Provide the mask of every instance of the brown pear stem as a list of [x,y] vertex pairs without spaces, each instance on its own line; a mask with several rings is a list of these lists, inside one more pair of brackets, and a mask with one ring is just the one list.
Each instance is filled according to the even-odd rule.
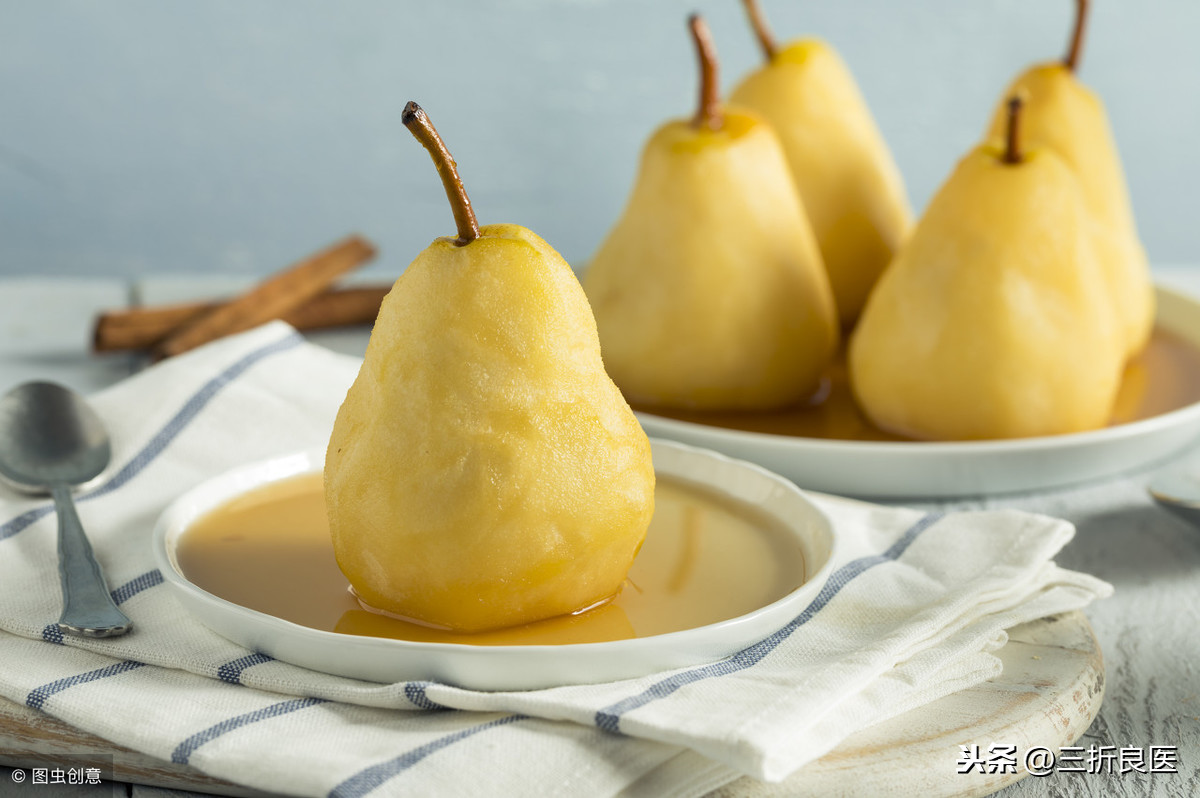
[[1007,129],[1005,150],[1002,161],[1007,164],[1020,164],[1023,160],[1023,155],[1020,149],[1019,132],[1019,124],[1023,101],[1019,96],[1013,96],[1008,101]]
[[701,77],[698,109],[693,121],[693,127],[701,129],[719,130],[722,124],[722,111],[719,98],[718,67],[715,49],[708,26],[699,14],[694,14],[689,17],[689,26],[696,46],[701,72]]
[[743,4],[760,45],[767,61],[771,61],[775,56],[778,50],[776,42],[764,16],[758,0],[743,0]]
[[457,171],[455,162],[425,111],[415,102],[409,101],[403,110],[401,118],[402,122],[429,153],[442,180],[454,217],[458,234],[456,245],[463,246],[480,237],[480,230],[468,196]]
[[1077,67],[1081,53],[1089,5],[1088,0],[1076,0],[1076,20],[1068,52],[1064,60],[1065,66],[1073,72],[1077,72]]

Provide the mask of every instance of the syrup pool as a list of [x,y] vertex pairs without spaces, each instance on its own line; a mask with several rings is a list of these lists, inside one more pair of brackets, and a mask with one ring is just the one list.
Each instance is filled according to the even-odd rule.
[[[829,440],[862,441],[906,441],[911,439],[875,427],[859,410],[852,396],[843,352],[831,368],[822,389],[810,403],[776,411],[760,412],[703,412],[650,407],[635,407],[640,411],[667,418],[735,430]],[[1144,350],[1127,364],[1109,425],[1115,426],[1153,417],[1200,402],[1200,349],[1179,335],[1157,327]]]
[[363,609],[349,591],[349,585],[336,564],[325,515],[322,479],[319,473],[293,477],[251,491],[197,520],[179,540],[175,554],[180,571],[194,585],[235,604],[318,630],[412,641],[485,645],[538,645],[601,642],[658,635],[702,626],[738,617],[782,598],[805,582],[806,568],[800,545],[787,529],[749,505],[729,501],[692,485],[660,477],[656,487],[654,516],[644,544],[620,593],[610,602],[583,613],[490,632],[462,634],[417,625]]

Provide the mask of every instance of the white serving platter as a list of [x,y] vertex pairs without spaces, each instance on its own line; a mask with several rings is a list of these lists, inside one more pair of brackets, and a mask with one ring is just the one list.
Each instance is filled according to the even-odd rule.
[[[910,498],[963,497],[1040,490],[1097,480],[1148,465],[1189,445],[1200,432],[1200,402],[1151,418],[1089,432],[1021,439],[971,442],[870,442],[829,440],[733,430],[638,412],[638,417],[648,434],[710,449],[759,464],[790,479],[803,488],[845,495],[875,498]],[[1157,291],[1158,325],[1200,348],[1200,303],[1188,296],[1160,287]]]
[[718,660],[763,639],[797,616],[817,595],[830,575],[835,557],[836,535],[829,519],[790,482],[758,466],[672,442],[651,441],[656,474],[694,484],[727,499],[748,504],[783,524],[802,550],[806,573],[802,585],[777,601],[727,621],[668,634],[610,642],[557,645],[499,646],[415,642],[335,633],[310,628],[234,604],[205,591],[188,580],[177,565],[176,548],[181,537],[200,517],[249,491],[322,468],[323,452],[301,453],[239,468],[203,483],[175,500],[159,519],[152,541],[157,564],[178,600],[204,625],[234,642],[286,662],[327,673],[383,683],[411,680],[431,680],[479,690],[521,690],[617,680]]

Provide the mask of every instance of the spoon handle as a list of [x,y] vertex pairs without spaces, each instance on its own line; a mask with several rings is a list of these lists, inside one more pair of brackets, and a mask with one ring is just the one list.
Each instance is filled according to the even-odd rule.
[[132,622],[114,603],[76,511],[69,486],[59,484],[52,486],[51,490],[59,521],[58,531],[59,567],[63,599],[63,610],[57,626],[63,633],[86,637],[107,637],[121,635],[131,630]]

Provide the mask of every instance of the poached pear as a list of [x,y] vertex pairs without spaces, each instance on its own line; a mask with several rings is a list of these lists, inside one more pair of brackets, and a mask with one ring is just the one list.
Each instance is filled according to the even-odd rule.
[[849,326],[858,318],[869,292],[911,229],[912,215],[901,175],[850,70],[829,44],[811,37],[777,47],[756,0],[743,0],[767,61],[746,77],[730,95],[730,102],[753,110],[765,118],[779,135],[792,175],[798,187],[820,249],[842,323]]
[[965,157],[931,201],[913,234],[875,287],[849,345],[849,368],[857,403],[878,427],[912,437],[939,440],[995,439],[1068,433],[1101,427],[1110,419],[1121,376],[1124,351],[1095,251],[1088,210],[1072,169],[1049,147],[1022,149],[1018,128],[1020,101],[1010,101],[1005,143],[984,143]]
[[720,106],[718,95],[716,56],[704,21],[695,15],[689,23],[701,64],[700,104],[694,119],[670,121],[657,129],[644,148],[635,185],[622,215],[595,254],[582,280],[596,316],[606,368],[628,399],[636,405],[698,409],[766,409],[797,403],[814,393],[835,350],[839,333],[834,303],[817,245],[778,140],[768,124],[754,114]]
[[[1155,298],[1147,258],[1139,239],[1122,167],[1103,104],[1099,97],[1079,81],[1076,75],[1088,9],[1087,0],[1077,0],[1076,21],[1067,56],[1062,60],[1033,66],[1017,77],[1003,96],[1021,95],[1026,104],[1023,136],[1030,146],[1045,146],[1055,150],[1074,172],[1083,189],[1083,197],[1090,214],[1089,226],[1109,289],[1109,301],[1119,321],[1127,355],[1134,355],[1144,347],[1151,333],[1155,314]],[[999,139],[1004,136],[1005,112],[1001,102],[990,123],[988,137]]]
[[518,225],[478,226],[450,155],[420,106],[409,102],[402,120],[431,153],[454,209],[459,236],[437,238],[403,272],[383,302],[360,371],[338,413],[325,458],[325,493],[337,562],[363,603],[416,622],[467,632],[510,626],[585,609],[616,595],[641,544],[653,511],[654,476],[648,439],[617,388],[604,371],[596,329],[585,295],[567,263],[541,237]]

